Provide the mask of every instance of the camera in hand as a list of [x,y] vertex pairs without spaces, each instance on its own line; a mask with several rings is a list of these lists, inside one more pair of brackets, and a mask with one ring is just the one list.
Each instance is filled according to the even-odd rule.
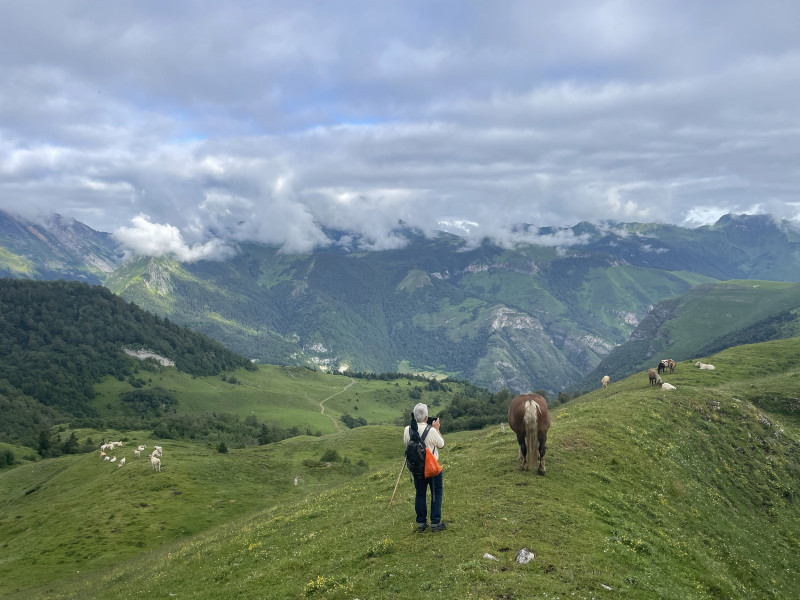
[[427,421],[428,424],[431,425],[440,417],[428,416]]

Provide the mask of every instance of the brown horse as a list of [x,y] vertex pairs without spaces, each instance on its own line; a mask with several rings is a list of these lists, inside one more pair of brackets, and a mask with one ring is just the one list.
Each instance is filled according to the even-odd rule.
[[[542,475],[546,474],[544,458],[546,451],[546,444],[547,434],[550,424],[550,417],[546,400],[542,396],[535,394],[522,394],[512,399],[508,414],[508,421],[511,428],[516,433],[519,446],[519,457],[522,461],[521,470],[529,470],[529,462],[539,461],[538,473]],[[528,453],[530,449],[533,461],[528,461]]]

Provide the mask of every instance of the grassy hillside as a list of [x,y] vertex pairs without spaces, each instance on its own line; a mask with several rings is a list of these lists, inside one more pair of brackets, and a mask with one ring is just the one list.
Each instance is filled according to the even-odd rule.
[[[165,471],[157,475],[136,462],[117,470],[91,456],[44,461],[0,473],[0,535],[10,558],[0,562],[0,591],[13,598],[119,598],[166,597],[195,598],[406,598],[433,593],[442,598],[796,598],[800,593],[797,555],[800,550],[800,453],[796,378],[800,375],[800,338],[733,349],[708,358],[717,371],[701,371],[682,361],[668,379],[678,389],[670,392],[650,387],[644,371],[552,410],[546,478],[518,471],[514,435],[495,426],[478,432],[444,433],[447,444],[441,458],[445,469],[444,516],[452,524],[446,532],[414,534],[413,488],[404,476],[391,509],[387,508],[401,467],[400,428],[384,426],[368,427],[316,438],[301,437],[268,447],[236,450],[224,455],[187,444],[165,449]],[[350,459],[325,465],[318,457],[331,448]],[[524,566],[513,562],[518,549],[533,550],[536,559]],[[363,458],[370,466],[365,474],[346,473]],[[48,508],[47,499],[59,498],[59,505]],[[72,518],[54,520],[56,510]],[[199,522],[210,526],[197,534]]]
[[[346,428],[342,421],[342,416],[362,417],[370,424],[395,424],[418,401],[426,402],[436,411],[449,405],[455,393],[467,396],[475,393],[470,386],[457,382],[446,382],[446,391],[429,391],[427,382],[413,379],[368,379],[323,373],[302,367],[260,365],[254,370],[239,369],[216,377],[193,377],[168,367],[143,375],[143,390],[162,388],[172,391],[178,401],[177,414],[198,415],[209,413],[227,413],[243,419],[253,415],[260,420],[274,422],[285,428],[298,427],[303,432],[328,434]],[[134,389],[129,381],[108,377],[97,386],[93,405],[102,418],[110,418],[126,410],[121,396]]]
[[[120,563],[149,550],[153,550],[217,526],[236,522],[242,515],[283,505],[342,483],[366,469],[383,464],[394,455],[390,441],[392,430],[367,427],[343,434],[335,434],[322,439],[310,437],[293,438],[277,444],[220,454],[215,448],[171,440],[154,439],[145,432],[129,432],[118,434],[129,441],[114,454],[127,459],[124,467],[102,461],[96,453],[50,459],[0,472],[0,543],[3,558],[0,562],[0,596],[51,581],[60,581]],[[152,471],[148,458],[135,458],[132,451],[139,443],[163,445],[162,472]],[[319,461],[328,448],[335,448],[343,460],[327,466]],[[38,593],[22,592],[21,597],[40,597]],[[296,475],[303,480],[294,484]]]
[[593,369],[577,387],[584,390],[593,388],[603,375],[608,374],[614,379],[622,378],[633,372],[655,366],[662,357],[683,360],[731,346],[800,335],[800,318],[797,308],[800,303],[800,284],[763,281],[730,281],[697,286],[685,293],[658,303],[633,333],[629,341],[617,347]]

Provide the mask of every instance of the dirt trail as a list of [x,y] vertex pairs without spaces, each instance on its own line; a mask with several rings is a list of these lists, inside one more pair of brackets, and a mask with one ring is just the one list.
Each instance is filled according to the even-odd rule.
[[[319,404],[321,412],[324,416],[325,412],[324,403],[334,397],[342,393],[351,387],[355,383],[354,379],[350,378],[350,382],[343,389],[336,393],[322,400]],[[330,415],[325,415],[330,419],[338,433],[341,432],[338,422]]]

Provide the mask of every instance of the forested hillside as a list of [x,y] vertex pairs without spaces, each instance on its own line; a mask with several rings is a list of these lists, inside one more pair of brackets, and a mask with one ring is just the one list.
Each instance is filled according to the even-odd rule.
[[0,279],[0,434],[29,443],[37,424],[52,423],[58,416],[85,417],[97,414],[89,402],[94,395],[93,385],[109,374],[120,379],[130,378],[143,363],[125,354],[123,349],[146,349],[173,361],[177,369],[194,375],[214,375],[224,370],[250,366],[250,362],[207,337],[140,309],[98,286],[66,281],[41,282],[13,279]]

